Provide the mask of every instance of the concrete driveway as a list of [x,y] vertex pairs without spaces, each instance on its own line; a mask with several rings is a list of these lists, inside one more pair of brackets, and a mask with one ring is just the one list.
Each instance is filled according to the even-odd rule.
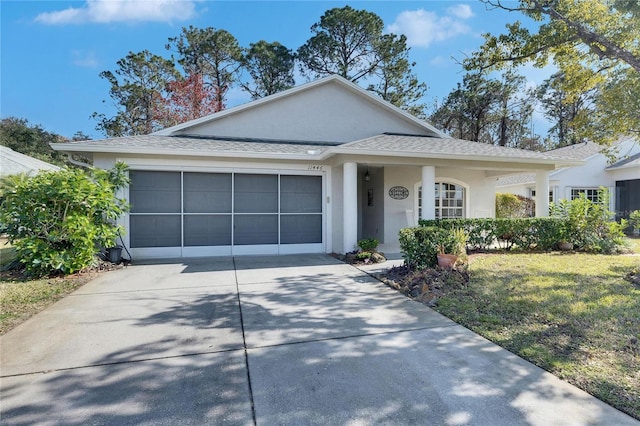
[[6,425],[49,424],[136,424],[159,425],[213,424],[304,425],[308,424],[553,425],[636,425],[640,423],[423,306],[400,295],[355,268],[324,255],[192,259],[158,264],[139,264],[102,276],[1,337],[1,422]]

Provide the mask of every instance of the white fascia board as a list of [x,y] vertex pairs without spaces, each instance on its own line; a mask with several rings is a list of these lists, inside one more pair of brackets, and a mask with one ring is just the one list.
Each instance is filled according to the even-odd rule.
[[146,148],[132,148],[124,150],[122,147],[100,147],[80,146],[73,144],[57,144],[56,150],[66,152],[88,152],[97,153],[130,154],[158,155],[188,157],[189,156],[212,157],[235,158],[268,159],[281,159],[311,161],[317,161],[322,159],[321,154],[301,154],[265,153],[238,151],[227,151],[189,150]]

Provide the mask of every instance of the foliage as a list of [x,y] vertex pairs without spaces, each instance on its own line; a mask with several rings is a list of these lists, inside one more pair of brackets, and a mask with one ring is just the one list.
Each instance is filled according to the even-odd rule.
[[543,109],[545,117],[554,124],[548,131],[548,135],[553,139],[555,147],[562,147],[582,142],[578,135],[580,122],[584,116],[594,112],[592,104],[595,94],[593,89],[575,94],[569,94],[563,88],[566,82],[563,73],[555,73],[540,86],[536,89],[535,94]]
[[399,233],[399,241],[402,255],[405,263],[409,268],[419,270],[431,267],[435,267],[437,264],[438,242],[442,240],[443,230],[434,226],[421,226],[421,227],[402,228]]
[[278,42],[269,43],[264,40],[255,43],[251,43],[245,51],[243,59],[243,67],[249,74],[252,80],[251,84],[247,83],[242,83],[243,89],[249,93],[253,99],[257,99],[274,94],[292,87],[295,85],[294,76],[294,68],[295,56],[293,52]]
[[65,164],[63,154],[52,149],[50,143],[62,142],[66,139],[59,135],[46,131],[39,125],[31,125],[28,120],[14,117],[8,117],[0,120],[0,145],[5,146],[15,151],[41,160],[47,162],[61,166]]
[[111,86],[109,94],[118,111],[114,117],[108,117],[97,112],[93,113],[92,117],[98,121],[97,129],[109,137],[116,137],[132,135],[148,134],[163,128],[166,124],[158,112],[162,110],[163,100],[169,82],[180,77],[172,61],[163,58],[145,50],[137,53],[130,52],[126,57],[117,61],[118,68],[114,72],[104,71],[100,73],[100,77],[108,81]]
[[408,49],[405,35],[383,34],[384,26],[382,19],[374,13],[364,10],[358,10],[346,6],[342,8],[334,8],[325,12],[318,22],[311,26],[311,30],[314,35],[297,50],[297,58],[301,65],[302,74],[311,78],[316,78],[336,74],[355,82],[365,80],[369,83],[368,88],[389,102],[418,116],[423,115],[423,106],[419,103],[427,88],[424,84],[419,82],[411,70],[416,65],[408,60]]
[[231,87],[238,82],[240,70],[242,65],[242,50],[234,36],[225,30],[208,27],[203,29],[190,26],[187,28],[183,27],[180,36],[169,38],[166,48],[177,52],[179,56],[178,61],[188,75],[196,74],[203,78],[205,86],[209,86],[214,94],[215,111],[219,111],[225,108],[227,94]]
[[208,115],[218,111],[219,105],[216,99],[216,93],[211,87],[205,85],[202,75],[195,73],[183,78],[178,78],[172,81],[168,81],[166,87],[166,93],[154,107],[157,108],[154,113],[158,120],[165,126],[171,126]]
[[430,118],[431,122],[456,138],[505,146],[518,147],[525,136],[529,134],[528,124],[532,113],[531,100],[525,89],[525,79],[511,72],[505,73],[500,80],[487,78],[483,73],[475,72],[465,74],[461,83],[450,93],[442,104],[438,106]]
[[377,251],[377,248],[379,244],[379,241],[373,238],[366,238],[368,239],[363,239],[359,240],[357,244],[360,249],[366,252],[373,252]]
[[111,170],[92,169],[89,173],[79,169],[65,169],[55,172],[44,172],[17,182],[15,187],[5,192],[0,218],[11,243],[15,245],[18,257],[30,274],[39,276],[56,272],[67,274],[80,270],[90,265],[96,252],[96,245],[106,247],[112,246],[120,229],[112,223],[128,210],[125,200],[115,198],[115,191],[127,184],[126,167],[123,163],[119,163]]
[[507,26],[507,33],[497,36],[485,33],[485,44],[463,63],[467,70],[490,70],[531,62],[537,67],[543,67],[552,61],[563,77],[555,88],[565,93],[567,105],[573,103],[581,96],[595,90],[593,114],[581,114],[573,120],[576,137],[600,141],[610,140],[619,135],[625,135],[640,131],[640,33],[640,6],[638,2],[623,0],[557,0],[553,1],[523,0],[515,3],[498,0],[482,0],[486,5],[520,13],[540,24],[537,31],[531,31],[518,21]]
[[497,193],[495,202],[496,214],[496,218],[532,217],[535,211],[535,201],[529,198],[518,195],[507,193]]
[[435,227],[448,230],[463,229],[468,236],[467,247],[472,250],[486,250],[493,247],[508,249],[516,247],[522,250],[550,250],[554,248],[558,241],[559,232],[567,220],[559,218],[499,218],[495,219],[489,218],[447,219],[420,220],[419,224],[423,227]]
[[368,90],[374,92],[383,99],[396,106],[404,109],[416,116],[424,118],[425,105],[420,102],[427,90],[427,85],[419,82],[412,69],[416,64],[408,59],[409,49],[406,45],[406,35],[385,34],[379,38],[377,53],[379,57],[379,65],[372,73],[380,79],[377,83],[373,83],[368,86]]
[[364,10],[357,10],[345,5],[345,7],[329,9],[321,16],[320,21],[311,25],[311,31],[314,35],[298,49],[297,55],[301,65],[301,71],[306,76],[315,78],[333,74],[337,74],[354,82],[372,74],[378,65],[379,58],[375,56],[377,44],[384,28],[383,20],[374,13]]
[[406,265],[412,269],[422,269],[437,266],[437,254],[453,254],[459,256],[466,256],[466,244],[468,239],[468,235],[463,229],[446,229],[435,226],[420,226],[418,227],[404,228],[400,230],[399,239],[401,251]]
[[633,232],[637,233],[640,232],[640,210],[635,210],[630,213],[628,221],[629,226],[632,228]]
[[565,226],[561,230],[560,237],[562,241],[573,242],[575,247],[588,252],[603,253],[613,253],[624,245],[624,235],[623,230],[627,223],[618,223],[612,220],[614,213],[609,210],[609,195],[607,189],[601,188],[598,195],[598,201],[594,202],[586,198],[585,194],[581,193],[579,197],[571,201],[565,200],[552,204],[550,209],[552,217],[566,219]]

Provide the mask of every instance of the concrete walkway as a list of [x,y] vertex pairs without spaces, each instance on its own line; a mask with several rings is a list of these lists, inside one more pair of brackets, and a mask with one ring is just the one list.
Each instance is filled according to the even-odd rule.
[[459,425],[639,425],[635,420],[461,327],[424,306],[399,295],[360,270],[324,255],[198,259],[160,264],[139,264],[102,276],[1,337],[1,423],[7,425],[109,424],[184,425],[195,424],[321,425],[408,424]]

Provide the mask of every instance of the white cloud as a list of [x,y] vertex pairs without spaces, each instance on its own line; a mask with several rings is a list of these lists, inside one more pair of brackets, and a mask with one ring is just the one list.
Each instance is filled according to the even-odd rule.
[[474,16],[473,12],[471,8],[468,4],[457,4],[459,5],[452,6],[447,9],[448,14],[461,19],[468,19]]
[[78,8],[70,8],[59,11],[41,13],[35,18],[36,22],[55,25],[66,24],[99,23],[124,22],[141,22],[145,21],[164,22],[181,21],[193,17],[195,13],[195,5],[194,1],[168,0],[87,0],[83,6]]
[[[388,31],[393,33],[404,34],[407,38],[407,42],[408,46],[427,47],[433,43],[447,40],[462,34],[466,34],[470,32],[470,27],[464,23],[460,16],[465,14],[466,12],[462,10],[467,5],[458,5],[464,7],[462,8],[457,6],[447,9],[453,16],[439,16],[435,13],[421,9],[413,11],[404,11],[397,16],[393,24],[388,26]],[[468,14],[471,12],[469,7],[467,17],[473,16]]]
[[94,69],[98,67],[99,63],[96,55],[94,51],[85,52],[78,50],[74,50],[70,53],[72,53],[73,60],[72,61],[74,65],[85,68],[92,68]]

